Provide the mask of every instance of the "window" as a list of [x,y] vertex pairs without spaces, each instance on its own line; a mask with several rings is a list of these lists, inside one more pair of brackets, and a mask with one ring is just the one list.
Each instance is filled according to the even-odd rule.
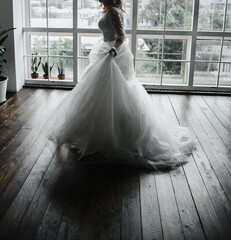
[[[126,0],[124,22],[128,41],[134,56],[134,61],[136,76],[140,82],[149,88],[161,88],[222,90],[231,88],[231,0]],[[84,70],[89,62],[88,56],[93,46],[102,35],[98,27],[98,22],[102,15],[102,10],[96,0],[24,0],[24,26],[26,83],[34,82],[48,84],[74,85],[79,81]],[[31,71],[31,63],[36,58],[42,60],[38,70],[38,78],[32,78]],[[62,65],[65,70],[65,79],[58,80],[58,68]],[[45,79],[43,66],[47,66],[48,75]]]

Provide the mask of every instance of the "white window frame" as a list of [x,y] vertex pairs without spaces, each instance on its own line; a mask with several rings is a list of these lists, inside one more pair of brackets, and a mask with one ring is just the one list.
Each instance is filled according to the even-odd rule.
[[[164,89],[165,90],[178,90],[201,91],[231,92],[231,87],[227,87],[219,86],[219,76],[220,68],[221,64],[219,64],[218,74],[218,78],[215,86],[193,86],[194,68],[195,63],[196,41],[198,36],[214,36],[222,38],[222,46],[224,37],[231,37],[231,33],[224,31],[225,27],[227,7],[228,5],[228,0],[226,0],[225,6],[225,10],[223,28],[223,32],[201,31],[197,31],[198,22],[199,6],[199,0],[193,0],[193,4],[192,29],[187,31],[181,30],[165,30],[166,16],[166,8],[165,8],[164,21],[164,30],[145,30],[137,29],[138,0],[133,0],[133,4],[131,4],[132,22],[132,29],[126,29],[126,34],[131,34],[131,50],[134,56],[134,66],[136,62],[136,57],[137,35],[163,35],[162,59],[159,61],[167,61],[163,59],[164,49],[164,40],[166,35],[176,35],[184,37],[191,37],[191,52],[189,60],[179,60],[182,62],[190,62],[189,71],[189,77],[187,86],[174,85],[166,85],[143,84],[144,87],[148,90]],[[47,38],[48,54],[47,58],[51,57],[49,54],[49,33],[73,33],[73,81],[50,80],[50,76],[48,81],[27,79],[26,76],[27,69],[26,68],[27,64],[25,64],[25,83],[28,84],[56,85],[71,86],[75,86],[78,82],[78,59],[84,58],[78,55],[78,34],[85,33],[98,34],[102,32],[98,29],[92,29],[78,28],[78,11],[77,0],[73,0],[73,28],[48,28],[48,17],[47,18],[47,27],[43,28],[29,27],[23,27],[23,34],[27,32],[43,32],[47,33]],[[48,16],[48,1],[46,1],[46,15]],[[222,50],[221,46],[219,63],[221,62]],[[163,71],[161,71],[161,84],[162,84],[163,75]],[[24,54],[24,63],[26,58],[31,56]],[[164,0],[166,7],[167,0]],[[62,58],[66,58],[63,55]]]

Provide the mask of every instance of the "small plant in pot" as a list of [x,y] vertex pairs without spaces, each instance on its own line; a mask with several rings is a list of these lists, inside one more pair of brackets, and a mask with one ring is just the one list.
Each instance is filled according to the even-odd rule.
[[[48,62],[44,62],[46,63],[42,63],[42,68],[44,73],[43,76],[44,79],[48,79]],[[54,64],[51,66],[50,67],[50,75],[51,77],[51,72],[53,68]]]
[[37,51],[35,55],[33,54],[32,53],[31,65],[31,69],[32,73],[31,74],[31,78],[38,78],[39,75],[38,72],[37,73],[39,67],[41,63],[41,57],[38,58],[36,55],[38,55]]
[[8,37],[8,32],[15,29],[16,28],[11,28],[6,30],[2,30],[2,26],[0,26],[0,103],[4,102],[6,99],[6,95],[7,87],[8,77],[1,74],[5,73],[4,72],[4,64],[8,63],[4,56],[5,54],[6,49],[2,44],[5,42]]
[[58,65],[57,63],[58,71],[58,79],[61,80],[65,80],[65,72],[64,63],[61,61]]

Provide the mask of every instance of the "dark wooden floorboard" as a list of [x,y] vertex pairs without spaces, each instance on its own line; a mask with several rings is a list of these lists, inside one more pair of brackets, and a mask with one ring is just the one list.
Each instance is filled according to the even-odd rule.
[[163,239],[163,232],[161,222],[158,197],[156,186],[155,173],[149,173],[141,170],[140,175],[140,189],[141,211],[142,227],[142,231],[143,239]]
[[[208,144],[212,144],[208,140],[207,136],[203,129],[201,125],[195,116],[190,110],[190,104],[188,101],[187,113],[183,113],[182,110],[183,104],[187,104],[187,101],[180,101],[179,96],[171,95],[170,98],[176,112],[181,125],[189,126],[198,138],[199,142],[197,149],[193,155],[196,164],[198,164],[200,172],[198,172],[195,164],[191,161],[187,164],[184,165],[184,167],[189,184],[196,203],[197,208],[207,237],[212,239],[221,238],[221,240],[224,236],[224,231],[221,223],[222,219],[218,217],[217,213],[222,216],[222,213],[218,212],[220,208],[224,214],[224,218],[228,219],[226,218],[229,213],[221,209],[226,207],[230,210],[230,204],[223,190],[223,187],[218,180],[215,171],[215,169],[210,166],[211,163],[209,158],[204,151],[206,148]],[[214,202],[218,200],[217,198],[224,199],[214,206]],[[210,196],[207,189],[210,188]],[[225,167],[222,163],[221,166]],[[228,180],[229,183],[229,177]]]
[[[79,155],[76,150],[65,147],[58,148],[42,134],[42,129],[50,115],[61,100],[69,93],[65,90],[53,90],[25,88],[16,94],[9,94],[6,102],[0,105],[0,240],[29,239],[79,239],[83,240],[108,239],[114,240],[123,239],[191,239],[228,239],[231,234],[230,226],[231,222],[231,177],[231,98],[227,96],[213,96],[162,94],[153,94],[152,99],[165,113],[169,120],[181,125],[189,127],[192,133],[197,140],[197,149],[188,158],[188,162],[171,171],[163,172],[152,172],[145,170],[132,168],[117,164],[98,164],[82,165],[76,161]],[[104,158],[99,154],[95,154],[86,158],[91,160]]]
[[203,96],[203,98],[214,113],[219,119],[223,125],[227,130],[230,134],[231,132],[231,123],[229,119],[230,113],[230,108],[227,113],[224,113],[224,112],[216,102],[216,99],[211,97],[205,96]]
[[[205,239],[205,237],[197,211],[195,204],[194,199],[190,190],[190,187],[188,183],[186,174],[183,166],[182,166],[170,172],[170,175],[175,195],[176,200],[184,234],[186,239]],[[160,95],[160,101],[165,112],[176,124],[179,123],[177,116],[175,113],[170,101],[167,95]]]

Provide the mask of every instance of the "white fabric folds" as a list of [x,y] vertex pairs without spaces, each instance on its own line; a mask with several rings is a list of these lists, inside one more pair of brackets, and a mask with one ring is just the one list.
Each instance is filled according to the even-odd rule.
[[116,41],[110,41],[104,42],[101,37],[99,42],[95,45],[90,54],[90,63],[84,72],[80,81],[76,86],[64,99],[52,115],[47,123],[45,132],[51,140],[55,142],[59,145],[63,144],[67,144],[79,150],[81,156],[78,160],[84,161],[83,157],[92,153],[98,152],[105,156],[105,161],[109,162],[113,161],[138,167],[142,167],[150,169],[158,169],[174,167],[187,160],[187,155],[191,153],[196,146],[196,142],[188,128],[173,124],[167,116],[163,115],[141,84],[136,80],[133,64],[133,56],[126,41],[117,49],[118,53],[117,57],[112,57],[108,52]]

